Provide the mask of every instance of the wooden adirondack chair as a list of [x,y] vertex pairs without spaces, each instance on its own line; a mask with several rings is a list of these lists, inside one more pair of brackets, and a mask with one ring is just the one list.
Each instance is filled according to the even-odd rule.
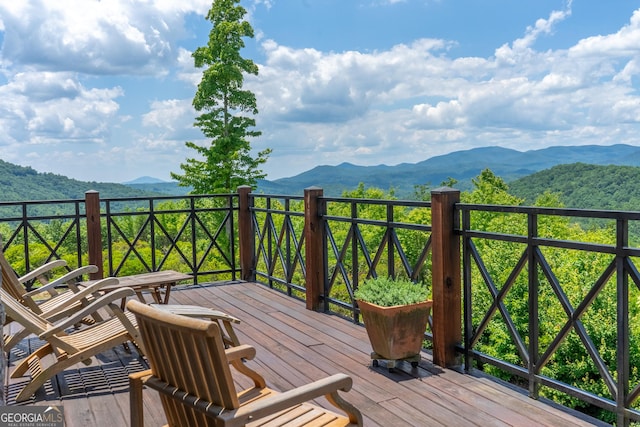
[[[118,304],[121,299],[134,295],[134,290],[127,288],[122,288],[102,296],[88,306],[68,317],[54,324],[31,311],[0,288],[0,297],[7,313],[13,320],[21,324],[29,333],[33,333],[47,343],[34,351],[13,370],[10,377],[15,378],[23,375],[29,370],[31,374],[31,380],[19,393],[16,398],[17,403],[26,400],[40,388],[47,380],[68,367],[80,362],[89,364],[92,357],[115,346],[131,341],[144,352],[139,336],[135,318],[132,313],[123,313]],[[85,317],[95,311],[108,306],[114,318],[68,333],[67,331]],[[53,355],[53,363],[43,367],[43,362],[48,355]]]
[[[172,314],[132,300],[127,303],[127,309],[135,314],[151,369],[140,373],[130,375],[131,426],[140,427],[144,426],[142,392],[143,384],[159,392],[169,426],[259,426],[271,421],[274,425],[282,425],[279,421],[288,422],[287,426],[309,425],[340,426],[362,426],[362,414],[338,395],[338,391],[350,391],[352,384],[351,378],[343,374],[337,374],[281,394],[266,387],[264,379],[241,361],[255,358],[255,349],[247,345],[235,346],[225,350],[220,327],[214,322]],[[254,381],[254,387],[236,393],[230,365]],[[344,416],[308,403],[308,401],[322,396],[348,415]]]

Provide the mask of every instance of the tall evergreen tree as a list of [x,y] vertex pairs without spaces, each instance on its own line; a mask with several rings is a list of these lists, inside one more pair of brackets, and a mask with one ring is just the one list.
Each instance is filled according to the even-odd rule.
[[[180,167],[185,174],[171,173],[172,178],[177,180],[181,186],[191,186],[196,194],[216,193],[233,191],[240,185],[248,185],[255,186],[257,180],[266,176],[259,167],[265,163],[271,150],[266,149],[258,153],[256,157],[252,157],[250,143],[248,138],[261,136],[261,132],[254,130],[255,120],[252,116],[257,114],[256,97],[251,91],[242,89],[244,81],[244,74],[258,75],[258,67],[252,60],[243,58],[239,51],[245,46],[243,37],[254,38],[254,30],[243,18],[247,11],[237,4],[240,0],[214,0],[212,6],[207,15],[207,19],[213,24],[207,45],[198,48],[193,54],[195,66],[199,68],[206,67],[192,103],[196,110],[203,113],[197,117],[194,125],[200,128],[205,136],[212,142],[204,147],[193,142],[186,142],[186,146],[197,151],[202,159],[188,158]],[[251,116],[244,116],[248,112]]]

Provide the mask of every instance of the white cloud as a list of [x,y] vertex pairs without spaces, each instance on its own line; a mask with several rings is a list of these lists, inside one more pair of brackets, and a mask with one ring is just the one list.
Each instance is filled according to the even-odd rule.
[[178,79],[185,82],[191,84],[194,88],[198,85],[202,78],[202,70],[194,68],[194,60],[192,56],[192,52],[180,47],[177,59],[178,68],[177,75]]
[[13,63],[49,70],[80,72],[99,75],[112,74],[139,74],[162,75],[175,62],[179,52],[176,43],[179,38],[184,37],[183,21],[186,13],[205,13],[211,2],[203,0],[187,0],[176,2],[165,0],[132,2],[124,0],[68,0],[64,1],[30,0],[15,2],[0,2],[0,13],[5,30],[2,56]]
[[195,111],[188,101],[172,99],[173,100],[156,101],[151,104],[151,111],[143,115],[142,123],[146,126],[154,126],[171,130],[175,130],[181,124],[184,122],[184,117],[187,116],[191,118],[195,117]]
[[[274,152],[265,167],[271,178],[294,175],[320,163],[335,164],[345,161],[362,164],[413,162],[455,150],[490,145],[529,149],[543,146],[597,143],[636,142],[640,120],[640,100],[637,89],[640,66],[640,10],[635,12],[627,24],[614,33],[585,38],[567,49],[536,49],[538,42],[560,30],[563,22],[572,19],[571,1],[562,10],[550,12],[546,18],[534,21],[517,39],[498,47],[490,57],[453,56],[457,41],[432,38],[410,40],[384,50],[360,51],[324,51],[314,48],[296,48],[268,38],[260,40],[259,76],[247,76],[245,86],[256,94],[258,102],[257,128],[264,134],[252,142],[256,150],[272,147]],[[190,50],[181,44],[191,30],[187,22],[191,14],[205,14],[211,0],[138,0],[0,1],[4,41],[0,65],[0,103],[0,143],[3,160],[33,159],[33,166],[51,165],[50,158],[71,159],[77,150],[82,158],[103,162],[105,173],[111,168],[129,173],[124,180],[161,171],[177,171],[180,163],[195,154],[184,147],[184,141],[208,143],[193,125],[195,115],[191,101],[202,72],[194,68]],[[255,0],[248,9],[273,7],[272,0]],[[97,173],[83,164],[73,170]],[[129,77],[125,84],[112,83],[122,76]]]
[[640,9],[634,12],[629,24],[624,26],[616,34],[592,36],[582,40],[569,50],[570,55],[575,58],[586,57],[618,57],[637,56],[640,52]]
[[119,87],[107,89],[87,88],[80,84],[72,73],[33,72],[17,73],[6,85],[0,87],[0,120],[3,130],[0,140],[0,145],[19,144],[54,144],[61,140],[84,143],[90,142],[104,143],[110,135],[111,127],[117,120],[118,104],[115,100],[124,94]]
[[[639,71],[637,53],[640,48],[636,26],[640,27],[640,11],[635,13],[630,24],[614,35],[582,40],[570,50],[535,51],[535,42],[541,36],[553,33],[554,27],[571,16],[571,2],[565,10],[551,12],[548,19],[541,19],[527,29],[523,37],[499,48],[493,58],[450,58],[446,54],[452,43],[443,40],[423,39],[379,52],[323,52],[313,49],[293,49],[268,40],[263,43],[266,59],[257,80],[251,82],[251,89],[258,93],[260,114],[259,123],[272,142],[296,140],[297,144],[275,145],[272,157],[293,155],[304,165],[321,161],[335,164],[345,161],[368,164],[414,161],[460,147],[493,144],[517,148],[555,145],[612,143],[632,140],[640,123],[639,96],[628,87]],[[600,127],[615,126],[609,134]],[[289,176],[297,171],[287,170]],[[607,59],[615,54],[615,61]]]

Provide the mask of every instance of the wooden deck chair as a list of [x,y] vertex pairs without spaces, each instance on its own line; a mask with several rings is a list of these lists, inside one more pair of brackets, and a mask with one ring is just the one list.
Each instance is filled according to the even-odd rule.
[[[62,260],[52,261],[19,278],[6,259],[2,250],[0,250],[0,268],[2,275],[2,288],[18,301],[36,314],[41,316],[52,322],[62,319],[87,306],[94,300],[101,295],[99,291],[102,286],[112,285],[114,281],[100,281],[89,288],[80,288],[74,285],[75,278],[97,271],[97,267],[90,265],[76,269],[30,292],[24,288],[23,283],[39,276],[55,267],[65,266],[66,262]],[[31,333],[27,330],[23,330],[12,335],[3,334],[5,351],[9,351],[12,347]],[[105,320],[97,310],[88,315],[80,321],[88,325]],[[60,292],[55,288],[62,285],[66,285],[71,289]],[[5,324],[10,323],[13,319],[8,315],[5,320]]]
[[[18,378],[30,370],[31,380],[18,394],[16,398],[17,403],[26,400],[40,388],[46,381],[65,369],[79,362],[89,364],[92,357],[115,346],[131,341],[144,353],[133,314],[121,311],[118,303],[122,299],[136,294],[129,288],[122,288],[116,291],[106,294],[73,315],[54,324],[34,313],[9,296],[5,291],[0,289],[0,297],[8,315],[30,332],[47,342],[28,356],[12,371],[11,378]],[[114,317],[91,326],[68,333],[69,329],[90,313],[107,305],[113,313]],[[52,360],[54,362],[44,366],[42,362]]]
[[[56,322],[56,321],[73,315],[81,309],[91,304],[87,299],[90,295],[92,299],[99,294],[101,288],[105,286],[112,286],[118,284],[118,278],[109,277],[111,278],[102,279],[83,289],[76,293],[72,293],[71,298],[66,298],[58,305],[53,307],[48,311],[43,311],[39,308],[34,314],[50,322]],[[33,332],[28,329],[16,330],[16,326],[7,327],[7,332],[4,333],[4,351],[8,352],[17,344]],[[81,322],[87,324],[94,324],[98,321],[103,321],[104,318],[111,317],[111,313],[106,311],[102,314],[96,311],[83,318]],[[5,325],[15,321],[7,314],[5,321]],[[14,297],[4,290],[3,298],[12,298]],[[12,334],[9,333],[9,327],[12,330]],[[32,311],[29,307],[25,307],[29,310]]]
[[[29,292],[24,288],[23,283],[39,276],[55,267],[67,265],[64,260],[53,261],[19,278],[6,259],[2,250],[0,250],[0,268],[2,272],[2,278],[3,288],[17,300],[36,313],[57,312],[70,309],[68,300],[73,298],[74,293],[80,292],[79,288],[74,286],[74,280],[78,277],[99,271],[96,266],[91,265],[78,268]],[[89,296],[82,300],[75,299],[78,306],[86,306],[92,298]],[[56,288],[62,285],[66,285],[71,289],[59,292]]]
[[[255,349],[247,344],[225,349],[218,323],[173,314],[130,300],[127,304],[127,309],[135,314],[151,369],[143,372],[130,375],[131,426],[140,427],[144,426],[142,394],[143,385],[158,391],[170,426],[260,426],[265,424],[295,426],[307,425],[330,426],[362,426],[362,414],[338,395],[338,391],[350,391],[352,384],[351,378],[343,374],[338,374],[283,393],[279,393],[267,388],[263,378],[240,360],[244,358],[248,360],[255,358]],[[254,387],[236,393],[230,365],[253,380]],[[341,415],[306,402],[323,396],[348,416]]]

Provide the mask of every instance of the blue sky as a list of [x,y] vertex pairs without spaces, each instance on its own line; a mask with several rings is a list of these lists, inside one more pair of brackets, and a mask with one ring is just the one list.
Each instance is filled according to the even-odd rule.
[[[257,127],[263,135],[251,142],[256,151],[269,147],[274,150],[264,169],[270,179],[292,176],[318,165],[348,162],[360,165],[412,163],[448,152],[495,145],[524,151],[558,145],[640,143],[640,0],[241,0],[257,36],[247,40],[244,55],[259,64],[260,75],[247,77],[245,86],[258,95]],[[168,180],[170,171],[179,172],[179,164],[196,153],[183,146],[185,141],[208,143],[193,124],[196,113],[190,105],[202,72],[194,68],[190,52],[207,42],[210,25],[204,18],[211,0],[64,0],[0,0],[0,159],[82,180],[124,182],[146,175]]]

